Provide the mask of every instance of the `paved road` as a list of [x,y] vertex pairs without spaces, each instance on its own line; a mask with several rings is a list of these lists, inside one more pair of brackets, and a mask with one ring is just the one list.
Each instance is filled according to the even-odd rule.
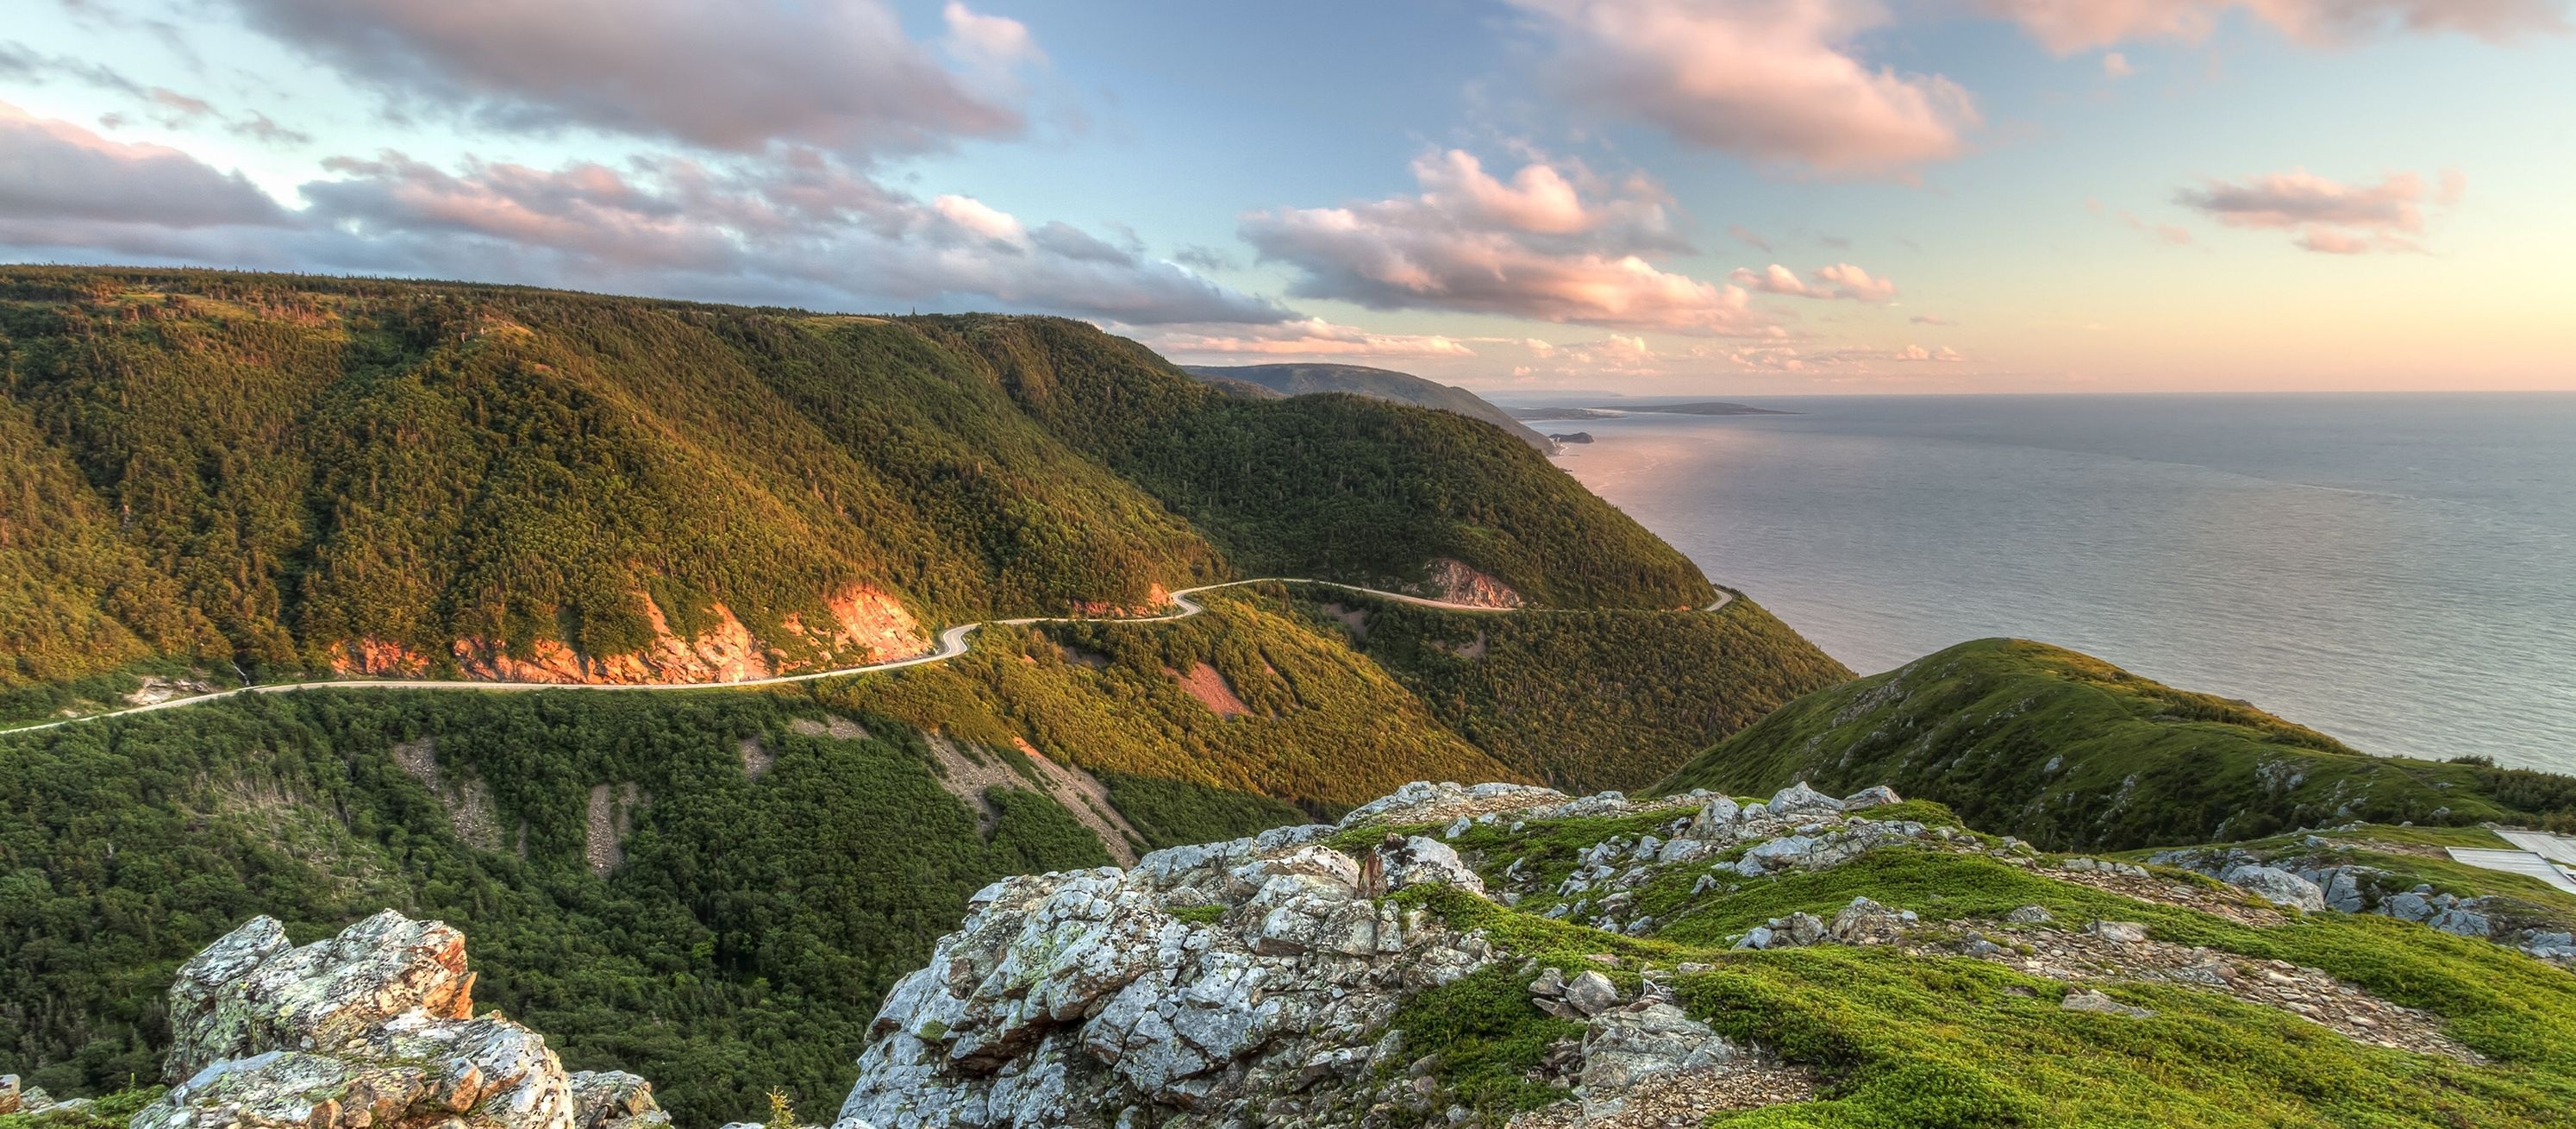
[[[103,719],[184,707],[245,694],[275,694],[320,689],[427,690],[507,692],[554,690],[634,692],[724,689],[780,685],[885,671],[953,659],[966,653],[968,636],[988,622],[1010,625],[1082,621],[1132,623],[1164,622],[1187,618],[1206,610],[1191,596],[1232,587],[1270,583],[1301,584],[1337,588],[1401,602],[1454,611],[1494,613],[1549,610],[1488,607],[1453,603],[1336,582],[1298,578],[1259,578],[1205,585],[1169,594],[1178,611],[1159,616],[1079,619],[1075,617],[1032,617],[960,624],[940,631],[936,650],[922,655],[875,664],[727,682],[625,683],[621,684],[447,680],[355,679],[257,685],[15,728],[0,728],[0,735],[29,732]],[[1734,597],[1721,591],[1720,598],[1702,611],[1722,610]]]

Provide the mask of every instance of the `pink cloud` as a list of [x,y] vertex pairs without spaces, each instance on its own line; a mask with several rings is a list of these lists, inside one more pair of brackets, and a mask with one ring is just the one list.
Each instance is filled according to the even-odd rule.
[[2229,10],[2241,10],[2297,41],[2313,45],[2335,45],[2390,33],[2461,33],[2493,42],[2509,41],[2528,33],[2565,30],[2564,0],[1982,0],[1986,11],[2017,21],[2051,50],[2064,54],[2135,40],[2166,38],[2196,41],[2206,38]]
[[322,176],[299,186],[305,207],[288,210],[238,174],[221,172],[179,149],[119,142],[0,102],[0,256],[152,261],[491,280],[692,298],[864,309],[980,307],[1063,313],[1131,325],[1283,322],[1298,316],[1274,301],[1215,284],[1185,269],[1060,222],[1031,224],[964,195],[922,201],[887,187],[826,154],[802,148],[712,164],[688,157],[639,156],[617,165],[578,161],[550,169],[505,162],[470,162],[451,169],[389,151],[372,158],[331,157]]
[[[2295,245],[2315,252],[2356,255],[2369,250],[2422,251],[2415,237],[2425,231],[2424,205],[2427,195],[2422,178],[2412,173],[2391,173],[2376,185],[2348,185],[2298,169],[2233,182],[2209,178],[2201,187],[2180,189],[2175,201],[2208,215],[2224,226],[2257,230],[2299,230]],[[2445,170],[2434,202],[2445,207],[2456,203],[2465,191],[2465,177],[2455,170]]]
[[1680,248],[1657,188],[1633,177],[1608,198],[1586,198],[1584,177],[1536,160],[1505,182],[1486,175],[1474,160],[1450,154],[1415,162],[1423,193],[1328,208],[1283,208],[1244,216],[1240,231],[1264,259],[1289,264],[1303,273],[1294,294],[1343,300],[1378,309],[1439,309],[1611,327],[1722,335],[1761,335],[1777,332],[1766,316],[1750,308],[1745,290],[1662,269],[1650,259]]
[[1817,278],[1835,287],[1835,297],[1870,303],[1882,303],[1893,299],[1897,291],[1895,284],[1890,280],[1874,277],[1860,267],[1847,263],[1839,263],[1820,268],[1816,273]]
[[1833,298],[1833,291],[1825,286],[1809,284],[1787,267],[1774,263],[1757,272],[1749,268],[1737,268],[1728,276],[1736,285],[1765,293],[1816,299]]
[[963,73],[945,67],[935,51],[909,37],[883,0],[745,0],[717,5],[695,0],[436,0],[229,0],[250,25],[327,63],[406,113],[448,108],[492,127],[540,130],[576,125],[725,151],[753,152],[776,142],[817,146],[849,156],[878,151],[934,148],[955,137],[1013,136],[1024,126],[1012,89],[993,89],[992,70],[1037,56],[1023,26],[951,4],[946,14],[951,51],[973,64]]
[[1891,300],[1896,294],[1896,286],[1889,280],[1872,276],[1863,268],[1847,263],[1829,265],[1813,272],[1813,282],[1802,279],[1793,271],[1775,262],[1759,272],[1746,268],[1738,268],[1730,274],[1730,281],[1749,290],[1810,299],[1842,299],[1879,304]]
[[1315,318],[1257,326],[1230,326],[1220,332],[1197,327],[1183,327],[1148,338],[1148,343],[1167,356],[1193,356],[1350,357],[1359,356],[1389,358],[1468,357],[1476,355],[1467,344],[1445,336],[1376,333]]
[[274,227],[292,223],[289,213],[240,174],[220,172],[183,151],[159,145],[121,143],[69,122],[37,117],[10,103],[0,101],[0,238],[28,245],[53,245],[53,239],[75,237],[95,224],[142,229],[193,229],[237,226]]
[[1556,66],[1569,93],[1596,106],[1655,124],[1686,142],[1736,152],[1768,165],[1838,177],[1901,177],[1920,165],[1954,158],[1965,149],[1962,133],[1981,124],[1973,100],[1963,88],[1941,76],[1904,74],[1864,62],[1854,54],[1853,41],[1885,19],[1884,10],[1865,0],[1765,0],[1749,3],[1703,4],[1680,0],[1512,0],[1562,44]]

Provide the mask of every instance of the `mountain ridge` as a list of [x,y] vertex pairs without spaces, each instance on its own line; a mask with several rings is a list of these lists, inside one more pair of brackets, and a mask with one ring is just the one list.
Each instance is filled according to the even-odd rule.
[[0,420],[7,489],[31,504],[0,548],[0,715],[53,712],[65,686],[100,676],[262,680],[309,671],[596,681],[718,680],[839,666],[927,649],[923,620],[1150,606],[1155,590],[1260,572],[1290,572],[1418,591],[1450,560],[1544,606],[1699,606],[1715,595],[1690,562],[1526,450],[1455,417],[1377,402],[1249,401],[1217,394],[1139,346],[1062,319],[986,316],[850,317],[462,284],[264,276],[200,270],[0,267],[0,350],[10,378]]
[[1443,384],[1400,371],[1364,366],[1337,364],[1260,364],[1235,366],[1182,366],[1184,371],[1202,380],[1240,382],[1288,396],[1344,393],[1438,409],[1496,425],[1543,453],[1553,454],[1557,450],[1552,440],[1522,423],[1512,413],[1459,386]]

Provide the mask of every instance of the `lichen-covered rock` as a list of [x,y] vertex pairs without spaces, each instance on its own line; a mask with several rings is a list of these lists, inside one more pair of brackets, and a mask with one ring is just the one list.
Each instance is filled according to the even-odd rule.
[[1582,1044],[1583,1065],[1579,1075],[1579,1092],[1585,1096],[1585,1115],[1598,1118],[1616,1111],[1619,1094],[1651,1081],[1684,1071],[1729,1062],[1740,1052],[1733,1044],[1667,1001],[1640,1001],[1632,1006],[1599,1014],[1589,1021]]
[[1902,797],[1892,788],[1883,784],[1870,787],[1845,798],[1842,802],[1845,811],[1854,811],[1900,803]]
[[1773,796],[1766,806],[1770,814],[1779,815],[1822,813],[1838,813],[1844,810],[1844,802],[1817,791],[1802,781],[1781,790]]
[[660,1110],[650,1082],[636,1075],[621,1071],[578,1071],[568,1075],[568,1086],[573,1104],[575,1129],[648,1129],[669,1124],[669,1116]]
[[[1482,884],[1453,849],[1433,838],[1393,836],[1374,851],[1373,866],[1298,834],[1154,852],[1127,871],[1108,869],[1008,878],[974,895],[960,930],[940,940],[927,966],[896,983],[870,1030],[838,1127],[998,1129],[1156,1124],[1183,1113],[1202,1124],[1348,1125],[1351,1111],[1326,1108],[1350,1088],[1325,1083],[1360,1078],[1376,1063],[1387,1020],[1411,993],[1448,982],[1500,959],[1486,939],[1374,895],[1429,883],[1481,892]],[[1513,799],[1523,794],[1420,784],[1371,807],[1381,817],[1447,801]]]
[[418,922],[388,910],[315,944],[289,948],[281,926],[264,916],[249,922],[183,965],[171,992],[175,1047],[167,1062],[174,1085],[132,1119],[131,1129],[648,1129],[667,1124],[643,1079],[617,1073],[568,1075],[540,1035],[494,1014],[473,1018],[463,935],[439,922]]
[[165,1081],[179,1084],[216,1061],[278,1049],[314,1049],[342,1043],[407,1011],[419,1009],[441,1017],[462,1018],[470,1012],[471,973],[466,969],[463,934],[438,922],[416,922],[388,909],[326,941],[288,949],[281,924],[267,917],[255,918],[183,964],[170,993],[174,1046],[165,1061]]
[[2322,912],[2329,907],[2325,891],[2312,881],[2276,867],[2248,864],[2232,867],[2220,876],[2221,880],[2246,889],[2274,904],[2293,907],[2309,912]]

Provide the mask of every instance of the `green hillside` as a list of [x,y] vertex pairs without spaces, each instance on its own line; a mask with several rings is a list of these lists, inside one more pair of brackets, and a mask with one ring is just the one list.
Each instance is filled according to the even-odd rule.
[[[252,914],[272,913],[307,938],[389,905],[475,928],[482,993],[513,1014],[546,1020],[550,1043],[574,1064],[658,1069],[689,1081],[665,1091],[696,1125],[754,1109],[768,1085],[821,1094],[839,1076],[878,993],[956,919],[969,892],[1003,873],[1107,863],[1102,845],[1060,808],[1028,790],[1002,797],[990,835],[978,834],[976,813],[941,789],[919,734],[867,718],[868,740],[839,740],[789,727],[821,711],[783,697],[722,693],[650,700],[604,693],[527,696],[313,694],[243,700],[11,739],[0,799],[0,998],[46,1003],[0,1014],[0,1056],[59,1093],[87,1093],[153,1074],[167,1036],[161,991],[178,961]],[[621,863],[602,878],[589,866],[586,810],[594,786],[636,789]],[[436,791],[404,771],[395,746],[434,756],[443,787]],[[754,780],[739,749],[749,740],[774,759]]]
[[1762,792],[1800,778],[1846,792],[1877,783],[1952,805],[1969,821],[2058,849],[2115,849],[2265,836],[2289,828],[2350,822],[2468,824],[2486,820],[2543,821],[2576,810],[2576,778],[2461,761],[2441,762],[2370,756],[2244,703],[2167,687],[2078,653],[2029,641],[2000,639],[1962,644],[1883,674],[1809,695],[1702,753],[1661,787],[1668,792],[1700,787]]
[[1344,364],[1264,364],[1236,366],[1184,366],[1184,372],[1209,383],[1238,382],[1290,396],[1324,393],[1344,393],[1438,409],[1491,423],[1543,453],[1553,453],[1555,444],[1502,409],[1466,389],[1391,370]]
[[595,662],[716,637],[778,669],[847,661],[869,650],[830,629],[860,595],[859,629],[920,637],[910,623],[1145,603],[1151,592],[1251,570],[1301,569],[1358,581],[1417,582],[1433,557],[1455,557],[1543,604],[1671,607],[1703,600],[1708,585],[1685,559],[1517,443],[1445,413],[1332,397],[1260,403],[1217,394],[1137,345],[1058,318],[833,316],[471,285],[154,270],[0,267],[0,485],[9,501],[0,549],[0,676],[15,717],[53,712],[65,684],[168,657],[190,660],[216,680],[300,676],[363,653],[434,676],[458,673],[460,640],[521,663],[562,651]]
[[[264,695],[0,737],[0,952],[0,999],[48,999],[45,1008],[0,1009],[0,1060],[59,1094],[100,1093],[150,1069],[166,1036],[158,990],[178,961],[254,912],[273,913],[306,938],[387,905],[453,922],[473,933],[485,999],[542,1027],[573,1066],[644,1072],[690,1125],[719,1124],[753,1110],[773,1085],[825,1109],[847,1086],[857,1040],[885,986],[955,923],[968,893],[999,875],[1102,864],[1135,850],[1238,836],[1343,811],[1413,779],[1528,780],[1550,771],[1640,788],[1667,766],[1622,750],[1652,748],[1790,697],[1780,679],[1824,679],[1821,656],[1748,605],[1722,613],[1463,613],[1381,604],[1379,643],[1514,625],[1479,659],[1444,668],[1354,646],[1344,620],[1324,615],[1308,590],[1261,585],[1208,594],[1206,614],[1175,622],[988,628],[960,660],[774,689],[643,694],[318,691]],[[1529,686],[1552,655],[1629,656],[1604,681],[1702,667],[1666,691],[1559,714],[1564,696],[1497,710],[1482,688]],[[1029,753],[1098,780],[1098,794],[1066,793]],[[594,872],[594,829],[622,822],[618,863]]]
[[1447,611],[1317,589],[1306,593],[1311,622],[1344,635],[1421,699],[1441,723],[1520,773],[1573,793],[1639,788],[1679,768],[1708,744],[1758,721],[1784,703],[1851,679],[1852,673],[1753,602],[1738,595],[1719,612],[1577,611],[1496,615]]

